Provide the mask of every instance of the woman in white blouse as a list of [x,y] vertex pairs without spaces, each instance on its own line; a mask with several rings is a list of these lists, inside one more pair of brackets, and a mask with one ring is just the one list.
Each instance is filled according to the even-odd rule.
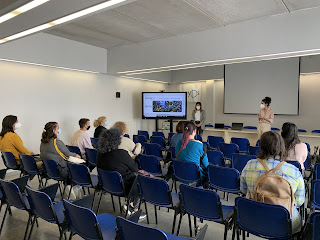
[[195,124],[197,128],[197,134],[203,135],[202,134],[205,126],[204,122],[206,117],[205,111],[204,111],[201,106],[201,102],[197,102],[195,106],[194,112],[193,110],[192,113],[192,120]]

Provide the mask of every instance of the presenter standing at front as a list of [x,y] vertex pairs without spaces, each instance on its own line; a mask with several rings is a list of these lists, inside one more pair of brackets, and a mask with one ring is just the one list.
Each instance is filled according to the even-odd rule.
[[264,132],[271,131],[271,124],[273,123],[274,119],[274,113],[272,109],[270,108],[271,98],[269,97],[265,97],[261,102],[260,109],[261,107],[261,109],[258,115],[259,124],[258,127],[258,135],[259,139]]
[[197,128],[196,134],[202,135],[204,127],[205,126],[204,123],[206,116],[205,112],[202,108],[201,106],[201,102],[197,102],[195,106],[195,108],[192,112],[192,120],[195,124]]

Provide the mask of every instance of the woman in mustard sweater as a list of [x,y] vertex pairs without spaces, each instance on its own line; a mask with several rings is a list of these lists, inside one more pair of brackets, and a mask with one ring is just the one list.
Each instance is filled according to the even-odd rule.
[[3,152],[9,152],[13,153],[17,162],[18,165],[19,163],[19,154],[25,154],[30,155],[34,154],[34,153],[30,151],[24,146],[23,142],[19,136],[15,133],[15,130],[21,127],[21,123],[18,121],[17,116],[9,115],[3,119],[2,124],[2,130],[0,134],[0,151]]

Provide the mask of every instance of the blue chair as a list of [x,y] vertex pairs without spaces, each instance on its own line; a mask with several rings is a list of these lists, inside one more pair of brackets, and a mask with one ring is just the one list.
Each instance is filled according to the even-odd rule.
[[300,163],[298,161],[294,161],[286,160],[286,162],[293,165],[297,168],[298,168],[300,172],[302,171]]
[[130,135],[126,134],[124,134],[124,137],[126,137],[130,139]]
[[183,212],[180,214],[180,218],[177,233],[178,236],[179,234],[180,227],[183,214],[188,214],[190,235],[192,238],[192,232],[190,215],[194,216],[195,235],[197,234],[196,217],[204,220],[216,222],[225,225],[224,236],[224,240],[228,239],[227,238],[227,232],[232,223],[233,211],[233,206],[226,206],[221,204],[220,198],[218,194],[212,190],[199,188],[182,184],[180,185],[181,207]]
[[319,240],[320,238],[320,212],[313,212],[310,216],[310,221],[309,223],[311,224],[312,234],[312,240]]
[[246,166],[247,162],[251,160],[251,159],[255,159],[258,157],[255,155],[246,155],[240,154],[234,153],[236,154],[232,154],[232,166],[233,168],[238,170],[241,173],[244,167]]
[[160,145],[161,146],[161,150],[165,151],[163,150],[167,149],[165,147],[165,141],[164,137],[158,136],[151,136],[150,141],[150,143],[155,143]]
[[217,149],[219,148],[219,144],[220,142],[224,142],[224,138],[219,136],[208,136],[207,141],[212,149]]
[[[3,195],[1,188],[1,184],[0,186],[0,202],[1,200],[0,209],[0,213],[2,209],[2,206],[7,203],[5,203],[4,193]],[[4,179],[6,174],[7,169],[1,169],[0,172],[0,179]]]
[[172,136],[176,133],[170,132],[168,134],[168,139],[170,143],[171,141]]
[[309,152],[311,151],[311,148],[309,143],[305,142],[304,142],[306,145]]
[[157,177],[163,177],[167,174],[168,170],[167,168],[162,168],[159,160],[156,156],[141,154],[139,156],[139,161],[141,169],[146,171]]
[[43,177],[43,172],[37,168],[36,162],[33,156],[30,155],[20,154],[19,153],[21,165],[22,166],[25,173],[26,173],[32,178],[36,175],[38,178],[39,183],[39,187],[42,187],[43,185],[42,181]]
[[312,133],[320,133],[320,130],[312,130]]
[[133,135],[133,142],[136,143],[140,143],[142,146],[143,147],[145,146],[146,138],[144,135]]
[[90,138],[91,140],[92,146],[96,149],[98,149],[98,146],[99,138]]
[[165,138],[164,133],[162,132],[157,131],[153,131],[152,136],[159,136]]
[[235,232],[237,232],[237,239],[239,239],[239,230],[243,230],[243,238],[245,235],[244,231],[257,236],[268,239],[291,239],[292,235],[292,225],[289,211],[285,207],[278,205],[271,204],[260,202],[245,198],[241,197],[237,197],[235,200],[235,223],[233,231],[233,240]]
[[312,199],[312,207],[315,209],[320,210],[320,180],[314,180],[312,183],[312,194],[313,192]]
[[211,124],[206,124],[205,127],[208,127],[213,128],[215,126]]
[[253,130],[257,130],[257,127],[253,126],[244,126],[243,129]]
[[[48,178],[53,180],[58,181],[59,185],[59,189],[61,194],[61,198],[62,198],[65,191],[66,183],[66,179],[62,178],[58,169],[59,167],[58,163],[56,161],[52,160],[43,160],[43,169],[46,176],[46,180],[44,186],[46,186]],[[64,185],[63,191],[62,192],[60,184],[63,183]]]
[[239,152],[239,148],[237,144],[233,143],[227,144],[229,143],[221,143],[223,142],[219,143],[219,150],[224,154],[224,158],[230,160],[232,159],[232,155],[233,153],[237,153]]
[[198,134],[196,134],[194,138],[194,139],[199,141],[202,142],[202,136]]
[[180,182],[188,184],[195,183],[198,185],[202,184],[201,174],[199,166],[195,163],[186,161],[176,160],[172,160],[172,164],[174,175],[172,184],[175,184],[175,190],[177,191],[176,181],[180,181]]
[[273,128],[275,127],[271,128],[271,131],[280,131],[280,129],[278,128]]
[[241,153],[245,153],[247,154],[249,149],[250,143],[248,139],[246,138],[238,138],[232,137],[231,139],[231,143],[233,143],[237,144],[239,148],[239,152]]
[[[70,179],[71,181],[71,185],[80,185],[82,188],[85,195],[85,191],[84,189],[85,187],[89,190],[88,191],[89,196],[90,194],[89,188],[94,188],[94,197],[96,192],[96,188],[98,184],[98,179],[97,175],[91,174],[87,166],[81,164],[77,164],[67,161],[67,165]],[[68,196],[69,200],[70,196],[72,188],[71,187]]]
[[302,132],[305,133],[308,132],[304,129],[298,129],[298,132]]
[[172,160],[176,159],[175,148],[176,147],[170,147],[171,159]]
[[[117,217],[116,221],[117,223],[117,230],[118,239],[121,240],[140,240],[144,239],[161,240],[186,240],[190,238],[188,238],[181,237],[168,233],[167,233],[159,229],[145,226],[135,223],[129,221],[121,217]],[[197,240],[204,240],[205,234],[208,226],[206,224],[199,233],[194,239]]]
[[210,187],[216,190],[221,191],[225,193],[227,193],[227,201],[228,199],[228,195],[229,193],[236,194],[240,194],[240,174],[238,170],[231,168],[209,165],[208,168],[208,173],[209,183]]
[[138,135],[142,135],[146,137],[144,138],[147,140],[149,140],[149,135],[148,131],[138,130]]
[[261,139],[257,140],[256,145],[257,146],[261,147],[260,146],[260,140]]
[[261,151],[260,147],[258,146],[249,146],[249,155],[256,155],[257,156]]
[[147,202],[154,205],[155,215],[156,224],[158,224],[157,211],[157,207],[163,207],[174,210],[174,216],[172,230],[173,235],[176,221],[176,217],[178,213],[179,207],[179,195],[171,192],[168,182],[162,179],[152,178],[142,175],[138,175],[137,179],[140,191],[141,197],[141,201],[144,202],[147,216],[147,222],[149,225],[149,216],[147,208]]
[[81,152],[79,148],[80,147],[75,146],[67,145],[66,146],[70,152],[72,152],[78,154],[80,156],[81,156]]
[[314,165],[314,178],[315,180],[320,179],[320,163],[318,163]]
[[20,176],[21,176],[23,172],[21,170],[22,170],[19,165],[18,165],[14,155],[12,154],[14,153],[8,152],[2,152],[2,157],[4,164],[5,165],[7,169],[18,170],[20,170],[21,172]]
[[148,155],[152,155],[157,157],[162,160],[163,158],[162,152],[162,148],[161,145],[160,145],[156,143],[145,143],[145,154]]
[[224,128],[227,129],[231,129],[231,126],[227,125],[225,125]]
[[308,155],[306,161],[304,162],[304,166],[305,170],[310,171],[312,170],[312,166],[311,168],[312,165],[310,152],[308,152]]
[[56,184],[49,186],[38,191],[34,190],[27,186],[26,187],[27,196],[29,201],[31,210],[34,216],[31,227],[29,235],[29,240],[31,236],[34,224],[39,217],[46,221],[50,223],[57,224],[59,230],[60,236],[59,240],[63,238],[63,234],[66,240],[66,233],[67,227],[64,223],[63,202],[55,203],[54,205],[53,201],[55,197],[59,185],[57,182]]
[[0,178],[1,190],[4,196],[4,200],[6,205],[7,205],[2,221],[0,229],[0,233],[1,233],[7,213],[11,209],[9,208],[14,207],[21,210],[27,211],[29,216],[24,236],[24,239],[26,239],[28,231],[29,231],[29,227],[31,223],[32,214],[29,203],[25,194],[23,194],[26,185],[28,180],[28,176],[26,176],[10,181],[9,181],[1,179]]
[[85,153],[88,166],[93,168],[96,167],[97,157],[98,151],[97,149],[93,149],[85,148]]
[[207,150],[207,155],[209,163],[213,165],[224,166],[224,157],[222,152],[217,150]]

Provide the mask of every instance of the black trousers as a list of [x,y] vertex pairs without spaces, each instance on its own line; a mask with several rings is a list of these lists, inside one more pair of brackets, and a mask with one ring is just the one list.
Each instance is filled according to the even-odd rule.
[[[197,127],[197,133],[198,135],[202,135],[203,131],[201,128],[201,126],[199,127]],[[195,121],[196,124],[199,124],[201,122],[199,121]]]

